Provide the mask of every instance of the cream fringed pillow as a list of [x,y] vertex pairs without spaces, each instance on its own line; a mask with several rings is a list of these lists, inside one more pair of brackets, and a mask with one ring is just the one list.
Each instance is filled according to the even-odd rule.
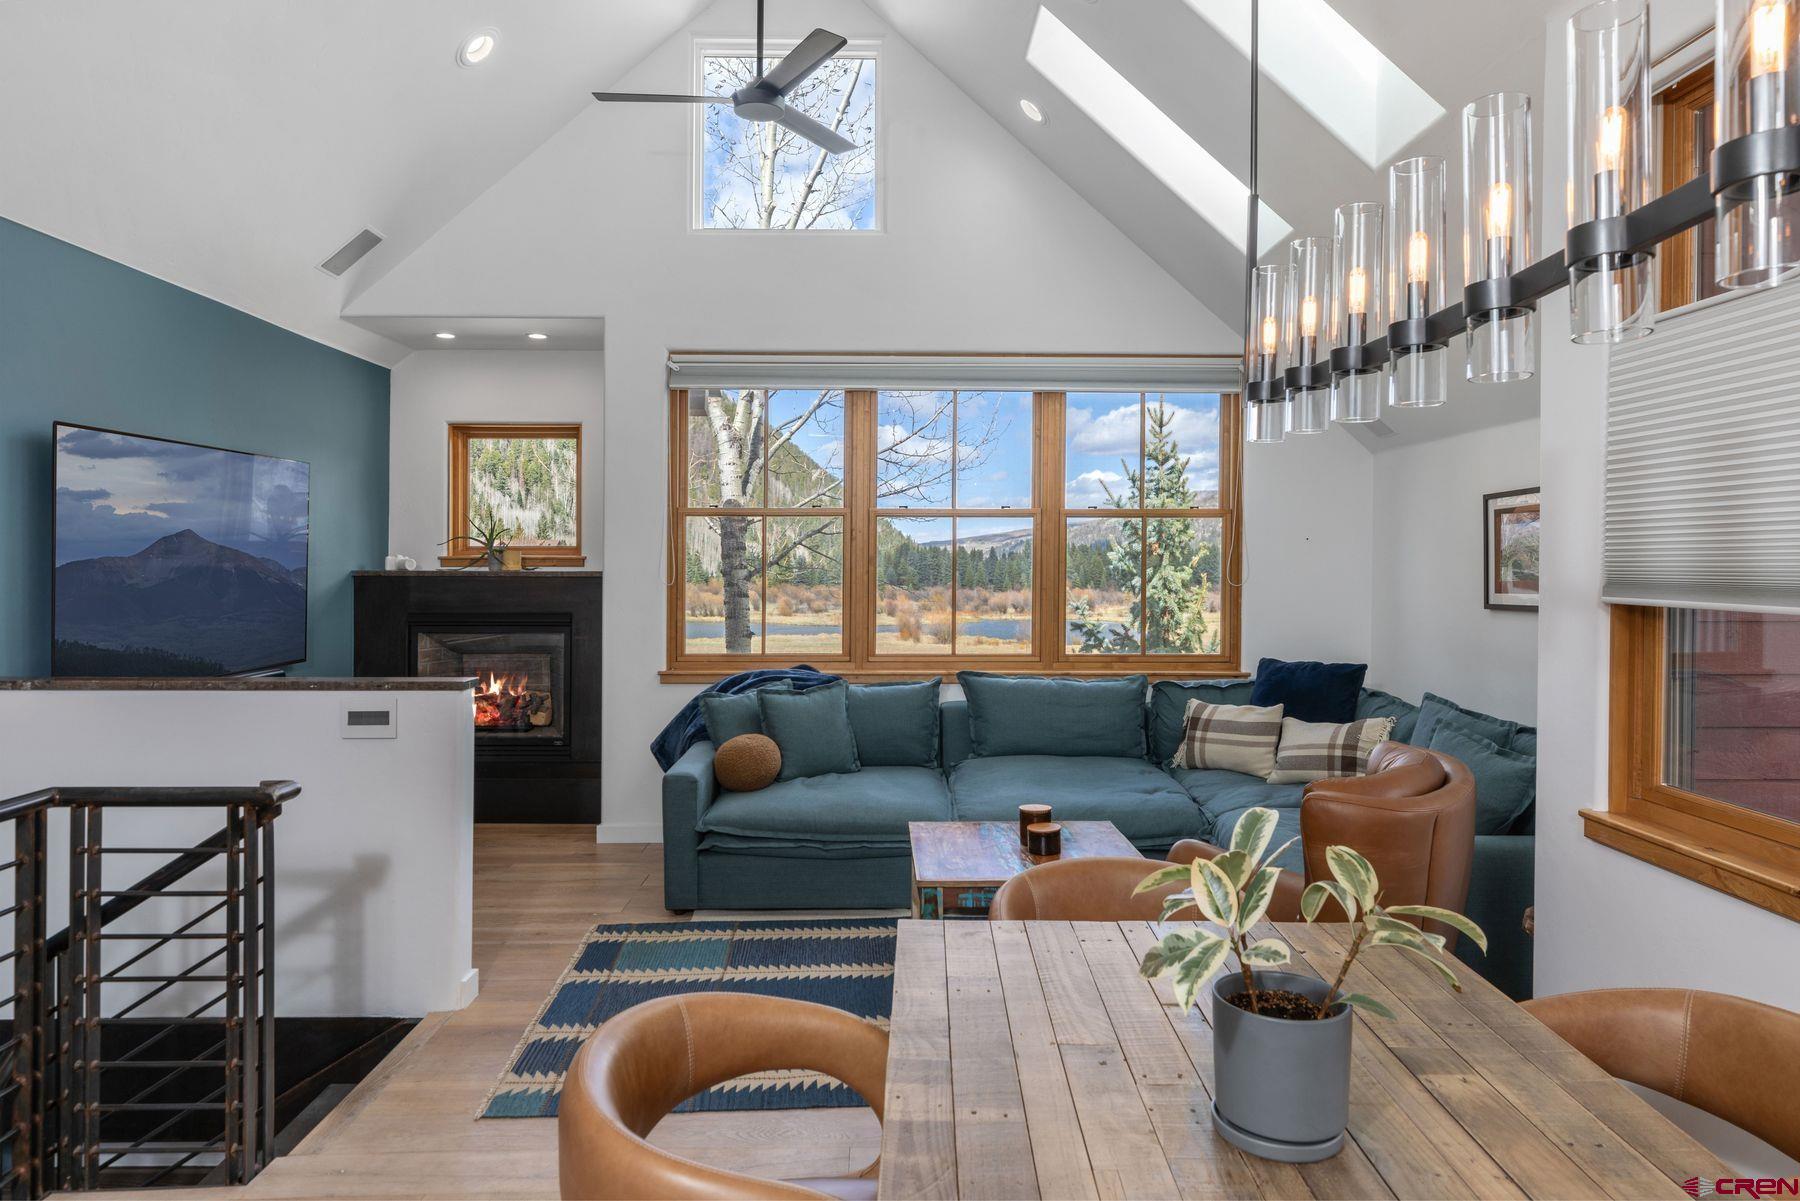
[[1366,772],[1369,758],[1375,747],[1388,738],[1397,719],[1390,717],[1373,717],[1341,724],[1303,722],[1295,719],[1284,719],[1272,770],[1265,778],[1271,784],[1307,783],[1328,778],[1363,776]]
[[1197,699],[1189,700],[1185,709],[1183,736],[1171,763],[1174,767],[1224,769],[1264,778],[1275,766],[1277,749],[1283,729],[1283,706],[1213,705]]

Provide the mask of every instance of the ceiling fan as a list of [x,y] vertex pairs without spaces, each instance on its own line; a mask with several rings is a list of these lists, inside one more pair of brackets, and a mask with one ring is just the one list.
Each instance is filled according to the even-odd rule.
[[857,144],[806,114],[790,107],[784,99],[847,44],[846,37],[816,28],[780,61],[764,71],[763,0],[757,0],[757,79],[728,96],[645,93],[593,92],[594,99],[604,102],[642,102],[712,104],[731,104],[739,119],[762,122],[771,121],[803,137],[832,155],[857,150]]

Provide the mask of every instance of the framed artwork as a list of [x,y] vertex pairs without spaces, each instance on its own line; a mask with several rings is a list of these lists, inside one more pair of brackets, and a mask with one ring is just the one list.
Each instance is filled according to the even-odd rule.
[[1537,611],[1538,605],[1540,560],[1540,495],[1537,487],[1488,494],[1483,497],[1483,550],[1484,604],[1487,609]]

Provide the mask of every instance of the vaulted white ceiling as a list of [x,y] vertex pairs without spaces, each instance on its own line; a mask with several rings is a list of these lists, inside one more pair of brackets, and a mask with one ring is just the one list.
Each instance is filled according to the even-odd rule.
[[[409,336],[340,319],[347,300],[389,271],[589,105],[586,90],[609,86],[706,8],[710,0],[16,0],[0,4],[0,214],[383,363],[403,357]],[[1240,322],[1243,230],[1217,228],[1026,60],[1040,0],[867,0],[871,9],[1231,328]],[[1247,59],[1219,18],[1221,0],[1041,0],[1046,9],[1233,175],[1248,178]],[[1456,172],[1460,105],[1486,90],[1540,87],[1544,20],[1553,0],[1330,0],[1333,10],[1446,113],[1399,153],[1442,153]],[[1335,204],[1383,197],[1382,172],[1313,115],[1322,103],[1266,81],[1261,93],[1262,196],[1297,233],[1328,234]],[[364,225],[388,240],[341,281],[313,267]],[[459,68],[453,54],[463,37],[486,26],[499,31],[499,49],[481,68]],[[1281,21],[1312,0],[1264,0],[1264,36],[1278,39]],[[753,28],[751,0],[713,0],[721,14],[741,9],[746,34]],[[1022,96],[1047,115],[1037,126],[1019,111]]]

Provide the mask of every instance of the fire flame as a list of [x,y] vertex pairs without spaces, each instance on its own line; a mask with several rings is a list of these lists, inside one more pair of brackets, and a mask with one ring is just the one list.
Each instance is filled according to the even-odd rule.
[[479,680],[473,695],[474,722],[478,728],[511,727],[519,724],[517,702],[529,692],[529,677],[523,673],[516,675],[489,672],[484,680]]

